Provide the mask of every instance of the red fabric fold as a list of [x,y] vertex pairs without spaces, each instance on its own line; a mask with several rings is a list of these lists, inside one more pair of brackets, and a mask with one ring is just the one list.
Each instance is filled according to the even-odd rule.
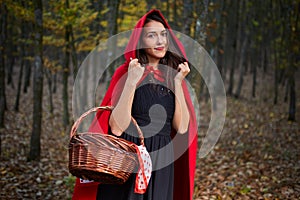
[[144,73],[142,77],[138,83],[138,85],[150,74],[152,74],[155,79],[161,82],[164,82],[164,77],[162,72],[158,69],[154,69],[154,67],[152,66],[147,65],[145,68],[145,69]]
[[148,185],[151,177],[152,169],[152,162],[149,154],[145,146],[136,146],[136,148],[138,156],[140,168],[136,176],[135,185],[134,193],[144,194],[147,190]]
[[[183,80],[182,86],[190,114],[190,121],[188,133],[180,136],[175,136],[180,138],[180,144],[174,144],[174,149],[176,152],[176,145],[188,145],[189,148],[175,162],[174,196],[174,200],[192,200],[193,196],[194,182],[194,177],[196,164],[197,142],[197,124],[194,109],[188,90],[186,83]],[[171,36],[182,53],[186,58],[183,46],[179,40],[177,39],[159,10],[153,9],[146,14],[138,21],[126,47],[124,56],[126,60],[124,64],[117,68],[111,80],[110,85],[102,101],[101,106],[115,106],[121,94],[127,75],[128,65],[130,61],[130,58],[136,58],[135,50],[136,50],[139,38],[147,16],[155,12],[160,15],[167,25]],[[98,183],[91,183],[83,184],[77,179],[74,190],[73,200],[91,200],[96,199]],[[97,133],[99,132],[104,133],[108,133],[109,126],[108,125],[110,111],[99,111],[91,124],[89,131]]]

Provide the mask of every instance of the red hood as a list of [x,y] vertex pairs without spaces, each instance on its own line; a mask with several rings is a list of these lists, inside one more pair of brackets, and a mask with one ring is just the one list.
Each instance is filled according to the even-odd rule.
[[144,27],[146,18],[151,14],[156,13],[162,18],[165,23],[170,34],[170,35],[177,45],[182,54],[186,59],[186,56],[183,45],[182,44],[177,38],[174,34],[166,20],[160,11],[156,9],[153,9],[147,13],[141,18],[140,19],[135,26],[125,50],[124,54],[125,60],[126,58],[126,63],[128,63],[130,62],[130,58],[136,58],[136,51],[135,51],[138,45],[138,42],[142,32],[142,28]]

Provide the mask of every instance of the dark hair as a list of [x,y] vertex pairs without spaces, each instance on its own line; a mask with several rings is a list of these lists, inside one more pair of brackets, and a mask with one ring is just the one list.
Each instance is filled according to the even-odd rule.
[[[177,72],[178,65],[186,61],[183,55],[176,42],[175,42],[173,37],[168,33],[168,45],[168,49],[164,57],[165,58],[160,59],[159,65],[160,64],[169,67],[160,67],[160,69],[164,74],[166,78],[167,76],[167,81],[166,83],[169,87],[174,88],[173,85],[173,79],[175,75],[175,72]],[[148,15],[145,21],[144,26],[151,21],[156,21],[162,23],[168,32],[168,28],[165,22],[161,17],[160,15],[156,13],[151,13],[153,14]],[[148,63],[148,59],[144,49],[139,47],[141,45],[138,45],[138,47],[136,50],[136,56],[141,64],[146,64]],[[141,43],[142,36],[140,39],[139,44]]]

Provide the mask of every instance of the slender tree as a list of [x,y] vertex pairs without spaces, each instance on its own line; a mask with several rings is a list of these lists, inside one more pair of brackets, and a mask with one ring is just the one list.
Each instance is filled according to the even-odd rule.
[[241,45],[238,45],[237,55],[239,58],[235,61],[238,61],[237,66],[239,68],[240,72],[239,76],[239,80],[235,94],[235,97],[238,98],[240,97],[242,89],[244,79],[246,64],[245,66],[246,53],[248,45],[248,34],[246,28],[246,24],[248,24],[247,14],[248,14],[246,5],[247,1],[248,0],[245,0],[240,2],[241,6],[240,7],[240,14],[239,31],[239,40],[243,40],[242,41]]
[[[206,32],[206,26],[208,14],[208,0],[202,0],[204,1],[199,1],[195,2],[194,7],[193,13],[198,13],[195,19],[194,24],[194,39],[198,42],[204,47],[206,44],[207,35]],[[200,95],[203,91],[204,84],[204,80],[198,75],[199,76],[192,77],[193,82],[192,83],[197,95],[198,101],[200,101]]]
[[182,24],[183,24],[182,28],[182,32],[187,35],[190,36],[191,36],[191,29],[193,21],[193,1],[191,0],[183,0],[183,9],[182,16],[183,14],[182,20]]
[[[6,107],[5,87],[5,43],[6,39],[7,19],[7,12],[6,3],[2,3],[1,6],[1,11],[0,24],[1,28],[0,43],[0,128],[3,128],[4,126],[4,119]],[[1,154],[1,136],[0,138],[0,156]]]
[[226,4],[224,1],[217,3],[217,0],[216,0],[215,4],[217,4],[219,8],[216,12],[216,37],[215,35],[217,42],[215,51],[216,57],[216,63],[221,75],[223,75],[224,71],[224,48],[224,44],[226,39],[224,34],[226,30],[225,27],[225,18],[224,14],[226,7],[225,8]]
[[[63,98],[63,124],[65,128],[69,125],[70,119],[69,113],[69,109],[68,88],[68,80],[69,74],[70,68],[69,70],[70,52],[70,41],[71,31],[71,27],[70,23],[67,23],[66,27],[65,25],[65,55],[64,59],[63,76],[63,92],[62,90]],[[70,0],[66,0],[65,3],[65,9],[67,10],[70,8],[69,1]]]
[[[257,75],[257,67],[252,60],[253,59],[249,59],[252,57],[253,52],[252,48],[249,48],[248,53],[249,51],[249,55],[247,61],[248,59],[248,64],[250,64],[252,68],[252,97],[255,98],[256,96],[256,91]],[[250,44],[249,46],[251,46]]]
[[[24,66],[24,77],[23,92],[26,93],[30,85],[31,74],[31,70],[32,66],[30,59],[32,57],[33,53],[31,46],[32,39],[31,38],[31,33],[33,30],[33,20],[21,20],[23,21],[21,26],[22,28],[22,37],[24,38],[23,41],[23,48],[24,52],[22,52],[23,56],[23,58],[21,58]],[[21,1],[24,8],[24,9],[29,10],[31,9],[31,6],[30,1]]]
[[[14,108],[14,110],[18,112],[19,110],[19,105],[21,93],[22,81],[24,69],[25,59],[26,59],[25,56],[26,49],[25,48],[25,43],[23,42],[21,45],[20,60],[21,58],[20,66],[18,82],[17,89],[17,93]],[[21,20],[21,37],[23,40],[24,41],[26,40],[25,31],[26,33],[26,24],[25,20]],[[23,1],[22,3],[24,3]]]
[[233,94],[234,82],[235,62],[236,57],[235,52],[237,45],[237,37],[236,39],[237,33],[237,20],[239,19],[237,9],[238,11],[238,1],[230,1],[230,6],[229,6],[232,11],[228,13],[227,23],[228,23],[227,35],[228,35],[226,42],[227,42],[225,49],[226,49],[226,64],[230,69],[229,80],[229,84],[227,92],[228,92],[228,96]]
[[[111,59],[115,56],[117,47],[117,38],[115,37],[113,37],[118,31],[118,25],[117,21],[118,21],[119,12],[120,0],[116,0],[114,1],[109,1],[108,4],[109,12],[107,13],[108,15],[108,22],[107,31],[109,35],[107,36],[111,37],[109,40],[107,52],[107,64],[110,65],[110,64],[115,61]],[[113,74],[113,68],[110,68],[110,73]]]
[[[15,30],[17,28],[12,24],[18,24],[18,20],[17,19],[14,15],[14,12],[9,11],[6,15],[7,21],[6,29],[3,30],[7,32],[6,35],[6,41],[7,39],[6,46],[6,56],[7,54],[6,63],[6,71],[7,85],[10,85],[14,90],[15,86],[13,79],[13,74],[15,63],[16,58],[17,60],[17,45],[15,41],[17,40],[18,35]],[[7,6],[9,6],[9,4],[7,1]]]
[[288,7],[291,11],[287,13],[288,22],[287,24],[290,35],[287,40],[288,40],[287,45],[290,49],[289,53],[288,54],[288,74],[289,96],[290,100],[289,103],[288,120],[293,121],[297,120],[296,119],[296,90],[295,75],[297,68],[300,64],[299,53],[299,46],[300,42],[299,38],[300,28],[299,19],[300,21],[300,16],[299,12],[300,2],[298,1],[299,2],[294,1],[294,3]]
[[34,3],[35,28],[35,49],[34,68],[33,101],[33,121],[31,138],[30,143],[30,150],[28,158],[29,161],[34,160],[40,160],[40,153],[41,149],[40,142],[40,136],[42,131],[41,127],[42,123],[42,107],[43,85],[43,13],[42,0],[35,0]]

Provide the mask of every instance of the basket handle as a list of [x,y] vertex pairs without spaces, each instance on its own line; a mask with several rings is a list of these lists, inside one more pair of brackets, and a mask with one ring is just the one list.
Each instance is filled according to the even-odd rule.
[[[88,115],[93,112],[95,112],[99,110],[105,110],[112,111],[114,107],[112,106],[98,106],[100,107],[96,107],[92,108],[81,115],[74,123],[71,129],[70,135],[71,139],[75,135],[78,128],[83,119]],[[142,131],[136,121],[132,116],[131,119],[133,123],[137,129],[141,145],[144,146],[144,137]]]

